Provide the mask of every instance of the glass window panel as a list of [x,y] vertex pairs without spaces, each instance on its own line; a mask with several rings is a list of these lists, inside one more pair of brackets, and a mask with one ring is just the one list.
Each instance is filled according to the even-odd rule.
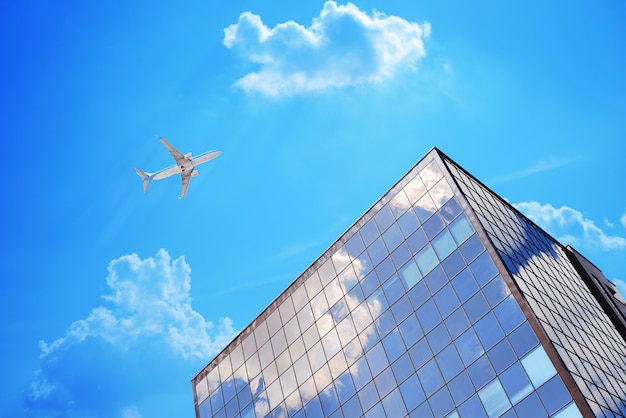
[[390,362],[394,361],[401,355],[406,351],[403,341],[398,330],[394,330],[385,337],[382,341],[383,347],[384,345],[384,350]]
[[475,231],[469,222],[465,214],[461,214],[454,222],[452,222],[449,228],[457,243],[461,244]]
[[525,417],[530,417],[536,418],[548,417],[538,398],[536,394],[532,393],[517,405],[516,405],[514,409],[518,416]]
[[489,417],[497,417],[510,408],[510,403],[498,379],[497,378],[478,393],[480,399]]
[[269,365],[272,361],[274,357],[273,351],[270,343],[267,343],[259,349],[259,357],[260,361],[261,369],[263,369]]
[[457,275],[460,271],[466,267],[465,261],[458,250],[454,250],[442,263],[442,266],[445,272],[448,277],[453,277]]
[[441,208],[440,213],[443,218],[445,222],[449,224],[457,215],[461,213],[462,210],[456,198],[453,197]]
[[427,245],[424,249],[417,254],[416,259],[417,263],[423,276],[424,275],[428,274],[433,268],[437,266],[439,262],[436,256],[434,251],[430,245]]
[[468,263],[475,259],[478,255],[484,251],[485,249],[482,243],[477,235],[473,235],[459,247],[460,251],[464,258]]
[[382,237],[377,239],[368,247],[367,251],[371,259],[374,266],[380,263],[384,258],[388,256],[389,253],[383,241]]
[[452,284],[446,284],[443,288],[436,293],[433,298],[440,313],[442,317],[446,317],[459,307],[460,303],[451,285]]
[[462,417],[482,418],[487,416],[484,410],[481,402],[478,397],[475,395],[469,399],[458,408],[459,414]]
[[499,272],[487,252],[485,252],[470,264],[470,268],[473,274],[477,281],[481,286],[485,284]]
[[417,373],[421,384],[427,397],[431,396],[435,392],[445,383],[441,375],[434,359],[432,359],[419,369]]
[[372,373],[372,376],[376,376],[384,369],[389,366],[389,362],[385,353],[383,344],[378,342],[371,350],[366,353],[366,357]]
[[431,409],[433,413],[436,417],[442,417],[451,412],[454,407],[454,404],[447,388],[445,386],[439,390],[428,399]]
[[509,333],[525,320],[523,313],[512,295],[507,297],[507,298],[494,309],[494,312],[499,322],[505,333]]
[[482,317],[489,309],[489,307],[481,292],[479,292],[469,299],[463,306],[469,319],[473,323]]
[[340,406],[338,397],[335,388],[331,386],[319,394],[321,403],[324,416],[330,416],[332,412],[336,410]]
[[[305,405],[304,410],[306,418],[307,417],[322,417],[323,415],[320,402],[318,397],[314,397],[309,403]],[[262,416],[264,415],[259,415]]]
[[434,416],[432,412],[428,403],[429,402],[424,402],[414,410],[410,413],[410,418],[434,418]]
[[333,379],[336,379],[346,371],[348,366],[346,359],[346,355],[344,352],[340,351],[329,361],[328,365]]
[[453,196],[453,192],[445,178],[442,178],[439,182],[434,185],[429,191],[430,194],[434,201],[437,208],[439,208]]
[[405,211],[411,207],[411,203],[406,195],[403,190],[401,190],[390,200],[389,205],[396,219],[400,217]]
[[347,400],[351,398],[356,392],[352,378],[350,372],[346,372],[339,377],[335,383],[339,399],[342,404],[345,404]]
[[468,372],[475,388],[479,389],[483,387],[486,383],[492,380],[495,376],[495,372],[492,367],[486,355],[481,357],[468,367]]
[[400,323],[414,311],[412,306],[407,296],[406,295],[402,297],[391,307],[396,323]]
[[433,241],[433,246],[440,260],[443,260],[449,255],[456,249],[456,244],[452,238],[451,233],[447,230],[443,230]]
[[382,402],[385,414],[384,416],[389,417],[399,417],[406,416],[407,411],[403,402],[402,397],[398,388],[397,388],[389,394]]
[[437,355],[436,358],[437,363],[445,380],[448,381],[450,380],[464,368],[463,364],[458,354],[454,345],[450,344]]
[[432,352],[431,352],[426,339],[422,339],[409,349],[409,354],[413,363],[415,369],[419,369],[421,367],[429,360],[433,357]]
[[416,317],[414,315],[410,315],[405,321],[400,324],[399,328],[403,339],[407,347],[410,347],[418,340],[423,336],[423,333],[421,327],[418,322]]
[[414,177],[404,188],[404,190],[411,203],[413,203],[416,201],[426,193],[426,188],[423,183],[419,177]]
[[[286,397],[285,403],[287,407],[288,412],[291,416],[295,417],[294,413],[298,410],[301,414],[303,418],[305,412],[301,409],[302,407],[302,403],[299,391],[295,391]],[[253,414],[250,418],[255,418]]]
[[372,271],[373,267],[373,263],[371,261],[367,252],[363,252],[358,258],[354,260],[352,264],[358,278],[362,278]]
[[466,330],[470,325],[470,323],[463,309],[460,308],[455,311],[445,320],[445,324],[453,340]]
[[554,418],[582,418],[582,415],[576,405],[573,402],[561,410],[558,414],[554,415]]
[[463,361],[466,366],[470,364],[480,356],[484,353],[481,345],[473,329],[470,328],[464,333],[455,340],[454,343]]
[[[353,265],[349,265],[339,274],[338,279],[344,291],[348,291],[354,287],[359,280],[358,276],[355,272]],[[358,260],[354,262],[357,264],[360,262]]]
[[509,341],[515,352],[520,357],[527,353],[531,348],[535,346],[538,342],[537,338],[527,322],[525,322],[519,327],[509,335]]
[[401,266],[405,264],[411,257],[411,253],[406,243],[402,243],[392,254],[392,259],[395,266]]
[[412,253],[415,254],[425,246],[428,240],[422,228],[418,228],[407,240],[407,242]]
[[332,259],[328,259],[317,269],[322,287],[325,287],[332,279],[336,277],[336,273],[333,264]]
[[365,277],[361,282],[361,288],[363,291],[364,295],[368,296],[377,289],[381,285],[376,274],[372,272]]
[[474,328],[485,350],[488,350],[504,337],[503,332],[498,323],[493,313],[489,312],[475,324]]
[[224,405],[224,401],[223,399],[221,387],[220,386],[220,390],[218,390],[210,395],[209,400],[210,398],[211,408],[213,411],[217,411],[223,407]]
[[323,347],[321,342],[316,343],[307,353],[307,358],[309,359],[309,363],[311,367],[311,371],[314,373],[318,371],[326,362],[327,360],[325,356]]
[[416,312],[419,321],[425,333],[430,332],[435,326],[441,322],[441,318],[432,300],[432,299],[425,302]]
[[426,336],[429,344],[433,353],[437,353],[444,347],[449,344],[451,340],[446,328],[443,323],[442,323],[437,326]]
[[478,290],[478,286],[472,275],[468,269],[465,269],[452,280],[452,284],[461,302],[464,302]]
[[560,377],[558,375],[551,378],[549,381],[539,388],[537,392],[543,404],[547,410],[548,414],[552,414],[572,400],[572,399],[568,391],[564,385]]
[[443,229],[445,225],[442,218],[436,213],[429,218],[425,223],[424,221],[423,227],[424,231],[429,239],[432,239],[438,235]]
[[448,283],[448,279],[441,266],[437,265],[429,274],[425,276],[425,281],[431,293],[434,294],[440,289],[447,283]]
[[254,330],[254,334],[257,346],[260,347],[266,343],[269,339],[269,333],[267,327],[267,325],[265,321],[261,321],[257,326],[258,327]]
[[493,347],[488,353],[489,358],[496,372],[496,373],[500,373],[510,365],[515,362],[517,358],[507,339],[504,339]]
[[292,364],[291,358],[289,352],[289,350],[285,350],[284,352],[279,355],[276,359],[276,365],[278,372],[279,375],[283,374],[286,370],[290,368]]
[[345,299],[341,298],[331,309],[331,314],[333,319],[335,323],[339,323],[348,315],[349,311],[348,305]]
[[338,337],[336,329],[331,329],[322,339],[322,344],[327,358],[331,358],[341,350],[341,346],[340,341]]
[[386,369],[382,371],[379,375],[375,377],[374,381],[378,392],[379,399],[384,397],[392,391],[397,385],[391,367],[387,367]]
[[307,295],[305,286],[301,286],[294,290],[292,297],[294,305],[296,311],[298,311],[308,303],[309,301],[308,295]]
[[239,406],[241,410],[245,409],[245,407],[251,403],[252,399],[252,395],[248,386],[246,388],[237,394],[237,399]]
[[395,220],[389,205],[385,205],[373,216],[377,224],[380,232],[385,231]]
[[314,379],[318,394],[321,393],[332,382],[332,378],[328,364],[324,364],[314,375]]
[[424,302],[430,298],[430,293],[423,281],[417,283],[413,288],[409,290],[408,294],[412,304],[414,308],[421,306]]
[[274,334],[276,331],[282,327],[282,322],[280,316],[279,310],[277,309],[276,309],[269,315],[265,321],[267,325],[268,331],[270,336]]
[[543,348],[544,347],[539,346],[521,360],[525,370],[533,384],[536,388],[544,383],[557,373],[553,365]]
[[397,382],[402,382],[410,376],[414,371],[413,365],[409,356],[405,351],[392,365],[392,369],[394,373],[395,378]]
[[328,284],[324,290],[324,293],[329,306],[335,305],[343,296],[343,291],[340,284],[338,280],[333,280]]
[[419,175],[427,189],[431,188],[436,182],[444,176],[436,162],[432,161],[421,171],[420,171]]
[[361,389],[357,394],[359,398],[363,411],[366,411],[373,407],[378,401],[378,397],[377,395],[376,388],[373,381],[372,381]]
[[281,327],[273,336],[272,335],[271,342],[275,355],[277,355],[283,352],[287,347],[287,343],[283,329]]
[[299,337],[289,346],[289,352],[292,359],[293,360],[299,359],[305,352],[306,350],[304,344],[303,338]]
[[334,253],[331,258],[334,265],[335,272],[340,272],[347,267],[351,260],[345,247],[344,246]]
[[407,289],[411,288],[421,280],[422,276],[415,262],[411,260],[408,264],[401,268],[400,274],[404,281]]
[[389,307],[382,288],[380,288],[372,294],[367,300],[368,306],[373,318],[377,318],[382,312],[386,311]]
[[352,375],[356,390],[359,390],[372,379],[371,373],[365,357],[358,360],[350,367],[350,371]]
[[304,344],[307,350],[311,349],[319,340],[320,338],[318,329],[314,326],[313,326],[308,329],[308,330],[304,332],[303,337]]
[[339,323],[336,328],[337,332],[338,332],[338,336],[341,342],[344,346],[350,341],[355,338],[357,334],[351,317],[347,317]]
[[342,405],[341,410],[342,408],[345,417],[357,417],[362,415],[362,410],[359,401],[358,396],[355,396]]
[[383,235],[383,239],[389,251],[393,251],[404,239],[404,237],[401,232],[397,224],[393,224],[385,231]]
[[386,257],[375,269],[375,271],[380,282],[382,284],[395,272],[395,268],[392,261],[390,257]]
[[420,222],[415,213],[413,209],[409,209],[406,213],[399,218],[397,222],[405,238],[409,236],[420,226]]
[[322,287],[317,270],[306,279],[304,283],[304,287],[305,287],[307,292],[308,298],[307,302],[315,296],[321,291]]
[[366,246],[370,245],[379,235],[379,232],[374,219],[370,219],[369,221],[362,226],[359,230],[359,234],[360,234],[365,245]]
[[260,372],[261,371],[258,354],[255,352],[247,358],[245,365],[247,369],[248,376],[252,378],[257,376]]
[[508,369],[499,376],[501,382],[508,396],[513,404],[518,402],[531,392],[533,388],[525,372],[519,363],[515,363]]
[[506,297],[510,294],[510,292],[503,279],[500,275],[498,275],[486,285],[483,291],[488,302],[491,307],[495,306]]
[[[449,389],[453,399],[457,406],[463,402],[473,394],[475,390],[466,372],[462,371],[461,373],[449,382],[447,386]],[[465,416],[463,413],[461,416]],[[479,408],[482,410],[482,407]]]
[[[199,416],[202,418],[208,418],[212,416],[211,411],[211,406],[210,401],[202,402],[199,406]],[[254,416],[251,417],[254,418]]]
[[436,207],[431,197],[427,193],[415,203],[413,208],[419,219],[422,223],[428,219],[436,211]]
[[226,404],[225,408],[225,412],[227,417],[232,417],[236,416],[239,412],[239,406],[237,398],[234,398],[229,401]]
[[232,350],[230,354],[233,369],[236,370],[240,368],[243,365],[244,361],[243,346],[240,344],[235,347]]
[[312,299],[310,304],[312,309],[314,318],[317,320],[323,316],[329,309],[328,302],[327,304],[326,298],[323,292],[320,292],[317,296]]
[[395,274],[383,285],[383,290],[386,297],[387,301],[391,304],[395,303],[401,296],[405,294],[404,288],[401,282]]

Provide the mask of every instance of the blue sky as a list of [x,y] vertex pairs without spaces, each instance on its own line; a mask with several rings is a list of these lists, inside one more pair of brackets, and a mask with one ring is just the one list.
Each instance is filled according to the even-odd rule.
[[[0,298],[2,369],[0,415],[36,417],[193,417],[192,377],[434,145],[561,240],[582,252],[626,293],[626,198],[624,194],[626,118],[626,7],[619,1],[525,2],[360,1],[353,3],[273,1],[93,2],[27,0],[0,5],[1,113],[3,144],[2,292]],[[173,163],[154,135],[162,135],[183,152],[224,151],[219,158],[201,166],[184,200],[178,200],[180,181],[174,177],[153,183],[145,195],[133,167],[152,172]]]

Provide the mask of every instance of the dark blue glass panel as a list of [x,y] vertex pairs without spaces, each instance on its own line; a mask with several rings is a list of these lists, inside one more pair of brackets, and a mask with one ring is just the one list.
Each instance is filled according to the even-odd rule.
[[481,402],[477,395],[475,395],[458,407],[458,410],[460,417],[466,418],[487,418],[487,415],[484,410]]
[[392,365],[392,369],[397,382],[402,382],[411,374],[415,371],[412,363],[408,353],[403,353]]
[[428,399],[431,409],[433,413],[436,417],[443,417],[450,412],[451,412],[454,407],[454,403],[448,390],[445,386],[435,393]]
[[395,271],[395,267],[392,262],[390,257],[386,257],[375,269],[376,273],[381,284],[385,282]]
[[491,349],[488,353],[489,358],[495,370],[498,375],[500,373],[510,365],[515,362],[517,358],[510,345],[507,339],[504,339]]
[[448,279],[441,266],[436,266],[429,274],[425,276],[425,281],[431,293],[434,294],[440,289],[447,283],[448,283]]
[[418,370],[417,374],[425,394],[428,398],[430,396],[441,387],[444,383],[443,379],[441,375],[434,359],[429,360],[422,368]]
[[331,385],[323,391],[319,395],[321,402],[322,409],[325,417],[329,416],[333,411],[340,407],[339,400],[335,388]]
[[454,343],[456,347],[458,352],[466,366],[470,364],[480,356],[483,352],[482,347],[473,329],[470,328],[464,333],[455,340]]
[[376,320],[375,324],[379,334],[382,339],[385,336],[390,332],[396,327],[396,323],[391,310],[387,310]]
[[485,350],[488,350],[504,337],[504,334],[492,312],[489,312],[475,324],[474,328]]
[[383,398],[394,389],[397,385],[396,381],[391,368],[388,367],[375,377],[374,381],[378,392],[379,398]]
[[233,380],[231,379],[226,380],[228,381],[223,382],[222,387],[223,394],[225,402],[227,402],[233,398],[235,396],[236,392],[236,388]]
[[476,322],[479,319],[489,310],[489,307],[481,292],[478,292],[477,294],[470,298],[467,302],[463,304],[463,308],[464,308],[468,317],[472,323]]
[[224,409],[220,409],[219,411],[213,413],[212,418],[226,418],[225,410]]
[[498,272],[497,268],[487,252],[485,252],[470,264],[470,268],[473,274],[480,286],[482,286],[491,280]]
[[468,263],[475,259],[477,256],[485,250],[485,248],[479,238],[475,233],[472,237],[471,237],[460,246],[460,251],[464,258]]
[[357,394],[363,411],[366,411],[371,408],[374,404],[378,402],[378,395],[376,391],[376,388],[373,381],[372,381],[360,390]]
[[478,290],[478,286],[471,273],[468,269],[464,269],[452,280],[452,284],[461,302],[464,302]]
[[403,240],[404,242],[404,237],[401,232],[397,224],[394,224],[389,227],[389,229],[383,233],[383,239],[389,251],[393,251]]
[[315,397],[306,404],[304,408],[305,416],[308,418],[323,418],[324,416],[318,397]]
[[411,288],[408,293],[410,301],[415,309],[419,308],[424,302],[430,298],[430,293],[426,286],[424,281],[420,281]]
[[430,349],[426,340],[422,339],[412,347],[409,350],[409,354],[413,363],[415,369],[418,369],[424,365],[427,361],[431,359],[433,355]]
[[514,407],[516,413],[521,417],[529,417],[538,418],[547,417],[547,414],[544,408],[543,408],[539,399],[535,393],[531,393],[530,395]]
[[360,234],[356,233],[346,242],[345,247],[347,252],[352,259],[356,259],[364,250],[365,246],[361,237]]
[[356,391],[352,379],[351,374],[348,370],[336,379],[335,386],[336,386],[339,399],[341,402],[343,404],[356,393]]
[[405,294],[405,291],[401,281],[395,274],[383,285],[383,289],[389,303],[392,304],[396,302],[399,298]]
[[406,243],[402,243],[397,249],[392,252],[392,257],[394,264],[398,270],[402,266],[409,260],[411,256],[411,252]]
[[382,239],[383,238],[378,238],[368,247],[367,251],[374,266],[380,263],[384,258],[388,256],[388,251]]
[[434,299],[437,307],[442,317],[445,318],[449,315],[456,309],[461,305],[450,283],[448,283],[438,292],[434,295]]
[[390,362],[394,361],[401,355],[406,351],[403,341],[398,330],[394,330],[385,337],[382,341],[385,351]]
[[427,237],[424,233],[423,229],[420,228],[413,233],[407,240],[407,242],[412,253],[415,254],[421,250],[428,241]]
[[239,392],[237,396],[240,409],[242,409],[252,401],[252,396],[250,391],[249,388],[247,388]]
[[443,220],[440,215],[436,213],[431,217],[423,224],[423,228],[428,238],[431,239],[435,238],[443,229],[445,225],[444,224]]
[[392,211],[389,206],[390,205],[386,205],[378,211],[374,217],[375,220],[378,226],[380,231],[384,231],[395,221],[395,217],[393,215]]
[[436,356],[436,360],[438,364],[442,374],[445,380],[448,381],[454,377],[458,373],[464,368],[463,364],[458,354],[454,345],[450,344],[444,349]]
[[397,388],[387,396],[382,402],[384,410],[384,417],[401,417],[406,416],[407,410],[404,404],[400,391]]
[[490,306],[494,307],[505,298],[510,294],[509,290],[504,281],[500,275],[492,280],[484,287],[483,292]]
[[465,261],[458,250],[456,250],[451,254],[442,262],[442,266],[445,272],[448,277],[453,277],[457,275],[466,265]]
[[399,325],[399,328],[403,339],[407,347],[410,347],[416,342],[423,336],[423,332],[419,324],[417,319],[414,315],[410,315],[406,320]]
[[410,413],[409,417],[412,418],[434,418],[434,416],[432,412],[428,403],[429,402],[425,402],[422,404],[413,411]]
[[369,351],[365,355],[371,371],[372,376],[376,376],[390,364],[388,360],[385,352],[382,343],[378,343]]
[[555,376],[539,388],[537,392],[544,406],[549,414],[552,414],[561,408],[566,404],[571,401],[572,398],[564,385],[559,375]]
[[420,223],[417,217],[411,208],[405,214],[401,216],[397,222],[404,236],[407,237],[409,236],[419,227]]
[[416,375],[413,375],[400,385],[400,391],[403,399],[406,406],[409,411],[415,408],[425,400],[425,395]]
[[406,318],[413,312],[413,308],[407,296],[406,295],[402,297],[391,307],[396,323],[400,323]]
[[209,400],[210,398],[211,406],[213,411],[216,411],[220,409],[224,406],[224,403],[222,395],[222,391],[218,389],[215,393],[211,394]]
[[492,367],[487,357],[488,356],[482,356],[476,361],[468,367],[468,372],[475,388],[480,389],[481,388],[495,377],[495,372]]
[[366,298],[373,293],[380,285],[376,273],[372,272],[365,277],[361,282],[361,288]]
[[434,328],[437,324],[441,322],[441,318],[437,309],[434,304],[431,298],[423,304],[416,312],[416,314],[424,332],[427,333]]
[[448,329],[449,333],[454,340],[457,337],[467,329],[470,325],[469,321],[466,315],[464,310],[461,308],[453,312],[444,322]]
[[503,387],[510,400],[513,404],[517,403],[533,390],[531,383],[523,369],[519,363],[516,363],[502,373],[499,377]]
[[448,224],[462,211],[461,207],[455,197],[453,197],[441,208],[440,213],[441,215]]
[[254,408],[253,404],[251,404],[241,411],[241,418],[255,418]]
[[200,418],[208,418],[212,416],[211,413],[211,406],[210,401],[205,401],[199,405],[199,412]]
[[505,333],[509,333],[525,320],[524,314],[519,307],[513,296],[509,296],[494,309],[494,312],[501,326]]
[[379,236],[379,232],[375,222],[371,219],[359,229],[359,233],[361,236],[366,246],[370,244]]
[[509,341],[511,344],[518,357],[522,357],[524,355],[538,343],[537,337],[536,337],[529,324],[527,323],[528,322],[524,323],[518,328],[509,335]]
[[357,395],[348,400],[347,402],[343,403],[341,408],[345,417],[357,417],[362,415],[362,411]]
[[426,336],[429,344],[433,353],[436,354],[444,347],[449,344],[451,340],[446,328],[443,323],[442,323],[437,326]]
[[366,384],[372,379],[371,373],[365,357],[363,357],[356,361],[354,365],[350,367],[350,368],[355,386],[358,392]]
[[455,403],[457,406],[463,402],[475,392],[475,390],[466,372],[462,371],[461,373],[448,383],[448,387]]

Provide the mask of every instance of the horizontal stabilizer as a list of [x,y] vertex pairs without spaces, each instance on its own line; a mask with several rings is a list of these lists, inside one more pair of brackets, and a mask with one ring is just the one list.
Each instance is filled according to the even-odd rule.
[[144,187],[144,193],[146,193],[150,182],[152,179],[152,175],[148,174],[137,168],[135,168],[136,171],[138,175],[142,178]]

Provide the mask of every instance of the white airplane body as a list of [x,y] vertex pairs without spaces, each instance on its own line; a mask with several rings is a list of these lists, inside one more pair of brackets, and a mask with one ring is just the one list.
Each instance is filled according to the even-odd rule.
[[199,173],[195,168],[197,166],[215,158],[221,154],[221,151],[209,151],[192,158],[191,152],[184,155],[163,138],[159,136],[159,139],[167,149],[176,162],[176,164],[153,173],[147,173],[135,168],[138,175],[142,178],[144,186],[144,193],[146,192],[150,181],[163,179],[171,176],[175,174],[181,174],[182,188],[180,199],[185,197],[189,183],[191,177],[196,177]]

